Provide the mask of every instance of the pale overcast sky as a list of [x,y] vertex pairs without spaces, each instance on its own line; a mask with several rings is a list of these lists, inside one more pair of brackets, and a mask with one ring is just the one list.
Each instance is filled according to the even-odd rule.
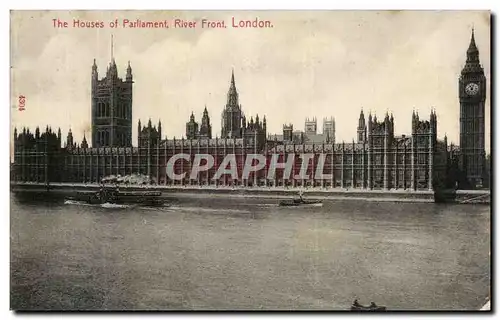
[[[248,12],[210,11],[206,12],[138,11],[37,11],[12,12],[11,19],[11,107],[12,127],[29,126],[33,131],[38,124],[42,129],[48,124],[56,130],[61,127],[64,139],[70,126],[77,142],[81,141],[85,130],[89,138],[91,118],[90,101],[91,66],[95,57],[100,77],[104,77],[110,58],[110,34],[115,36],[114,54],[120,77],[124,78],[128,60],[132,67],[135,82],[133,94],[133,141],[136,146],[137,122],[139,118],[145,123],[150,117],[155,124],[161,118],[164,135],[180,137],[185,134],[185,124],[193,110],[198,121],[206,104],[213,126],[213,134],[220,135],[221,112],[224,106],[233,67],[242,106],[247,118],[266,115],[269,133],[281,134],[283,123],[292,123],[295,129],[304,130],[304,118],[317,116],[320,132],[323,117],[335,116],[337,141],[354,139],[360,110],[375,112],[380,120],[388,110],[394,114],[396,135],[411,133],[411,113],[414,108],[422,118],[427,120],[432,106],[437,111],[439,139],[447,134],[450,142],[459,143],[459,127],[458,77],[465,62],[472,26],[488,83],[486,106],[486,150],[490,151],[490,12],[481,11],[309,11],[264,11]],[[108,22],[116,19],[169,20],[176,18],[225,20],[229,25],[233,16],[237,19],[268,19],[274,24],[272,29],[171,29],[94,29],[54,29],[52,19],[57,18],[71,23],[73,19]],[[26,110],[21,112],[16,109],[19,94],[26,96]]]

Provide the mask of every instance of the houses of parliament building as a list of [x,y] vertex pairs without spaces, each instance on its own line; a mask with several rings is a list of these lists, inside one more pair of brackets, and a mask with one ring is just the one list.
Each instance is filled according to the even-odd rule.
[[[283,133],[274,135],[267,132],[266,116],[246,116],[241,106],[233,72],[230,79],[226,102],[221,113],[221,135],[214,138],[211,119],[206,106],[199,123],[192,113],[186,124],[185,138],[177,139],[166,139],[162,132],[161,120],[153,124],[151,120],[144,124],[139,120],[137,128],[138,136],[135,146],[132,140],[133,88],[134,83],[131,64],[127,65],[125,79],[120,78],[113,57],[104,77],[100,80],[95,60],[91,70],[91,111],[92,131],[90,135],[91,147],[85,135],[81,143],[75,143],[70,129],[64,142],[59,128],[56,133],[48,126],[41,130],[37,127],[33,132],[26,128],[14,132],[14,160],[11,180],[42,183],[61,182],[99,183],[103,177],[114,175],[146,174],[158,185],[269,186],[305,186],[329,188],[432,190],[448,188],[474,188],[488,185],[485,158],[485,117],[486,79],[479,58],[473,31],[464,66],[459,79],[460,133],[460,145],[456,147],[448,144],[446,136],[442,141],[437,138],[438,119],[433,109],[427,115],[411,114],[412,129],[410,135],[395,135],[395,118],[388,113],[380,117],[360,111],[356,140],[339,142],[335,138],[335,121],[333,117],[323,119],[323,134],[317,134],[316,118],[306,120],[304,131],[294,131],[292,125],[283,125]],[[215,166],[194,176],[188,175],[196,153],[213,155]],[[243,178],[241,174],[248,154],[262,154],[267,160],[267,166]],[[238,178],[227,174],[214,178],[217,167],[228,154],[235,155]],[[280,168],[271,179],[267,173],[270,161],[281,163],[292,161],[292,173],[289,177]],[[167,173],[167,166],[172,156],[187,153],[190,158],[173,162],[174,173],[187,173],[183,179],[172,179]],[[318,165],[322,165],[326,179],[314,174]],[[294,175],[304,167],[309,175],[299,178]],[[313,154],[306,164],[299,154]]]

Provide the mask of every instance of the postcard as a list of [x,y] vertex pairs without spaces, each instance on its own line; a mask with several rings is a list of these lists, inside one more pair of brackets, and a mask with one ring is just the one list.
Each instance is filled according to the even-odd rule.
[[489,310],[491,286],[491,42],[491,13],[487,11],[70,11],[13,11],[10,16],[10,92],[11,96],[10,181],[10,309],[18,311],[336,311],[359,312]]

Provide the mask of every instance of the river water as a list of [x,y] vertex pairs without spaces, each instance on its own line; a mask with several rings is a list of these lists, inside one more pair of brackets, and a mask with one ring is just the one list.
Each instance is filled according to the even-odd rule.
[[107,209],[89,206],[67,205],[60,203],[25,203],[11,197],[11,308],[19,310],[47,309],[56,310],[295,310],[347,310],[355,298],[365,304],[374,301],[392,310],[477,310],[484,304],[490,288],[490,207],[481,205],[450,205],[347,201],[325,202],[324,207],[304,208],[280,208],[273,200],[246,199],[232,200],[210,199],[178,199],[168,208]]

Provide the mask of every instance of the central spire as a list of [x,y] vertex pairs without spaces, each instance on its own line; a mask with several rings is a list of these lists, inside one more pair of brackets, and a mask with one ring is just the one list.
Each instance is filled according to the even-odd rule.
[[234,69],[232,69],[231,80],[229,93],[231,94],[232,93],[236,93],[236,89],[234,75]]
[[235,84],[234,73],[234,69],[232,69],[231,80],[229,91],[228,90],[227,105],[230,106],[234,107],[238,106],[238,95]]

